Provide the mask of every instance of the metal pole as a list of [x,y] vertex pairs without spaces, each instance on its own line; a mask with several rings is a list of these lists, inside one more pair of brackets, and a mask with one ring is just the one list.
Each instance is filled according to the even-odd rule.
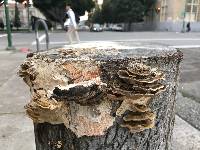
[[28,24],[28,31],[32,31],[30,29],[30,13],[29,9],[30,5],[30,1],[28,0],[27,1],[27,16],[28,22],[27,20]]
[[9,50],[14,49],[13,45],[12,44],[12,37],[11,33],[10,20],[9,16],[8,1],[6,0],[4,0],[5,13],[6,17],[6,25],[7,35],[8,45],[7,49]]
[[187,13],[184,12],[183,24],[182,28],[182,32],[185,33],[185,14]]
[[186,5],[187,1],[185,1],[183,15],[183,22],[182,29],[182,33],[185,33],[185,23],[186,11],[186,7],[187,3]]
[[40,50],[40,44],[39,37],[38,33],[39,25],[42,25],[44,27],[46,36],[46,50],[50,49],[49,48],[49,38],[48,27],[45,21],[41,19],[40,19],[36,21],[35,26],[35,33],[36,37],[37,51],[38,53]]

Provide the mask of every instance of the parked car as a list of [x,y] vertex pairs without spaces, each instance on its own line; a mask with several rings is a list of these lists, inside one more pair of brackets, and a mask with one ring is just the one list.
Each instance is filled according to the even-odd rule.
[[102,32],[103,30],[103,29],[100,24],[93,24],[91,28],[90,29],[91,32]]
[[112,32],[113,31],[124,31],[124,29],[122,25],[118,24],[114,25],[111,27]]
[[79,31],[89,31],[89,26],[83,25],[79,25],[78,28]]
[[111,28],[108,26],[104,26],[103,29],[105,31],[111,31]]

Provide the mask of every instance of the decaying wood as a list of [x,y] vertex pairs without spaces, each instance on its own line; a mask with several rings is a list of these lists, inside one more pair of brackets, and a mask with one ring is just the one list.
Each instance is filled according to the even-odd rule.
[[108,45],[102,46],[102,43],[76,45],[71,47],[57,49],[53,49],[47,52],[29,54],[19,70],[19,76],[22,77],[30,88],[32,99],[25,107],[28,115],[35,124],[36,144],[37,150],[52,149],[74,149],[87,150],[106,149],[110,150],[135,149],[169,149],[174,119],[174,106],[179,66],[182,56],[180,52],[173,49],[148,45],[146,47],[134,48],[132,44],[128,42],[124,43],[103,43]]

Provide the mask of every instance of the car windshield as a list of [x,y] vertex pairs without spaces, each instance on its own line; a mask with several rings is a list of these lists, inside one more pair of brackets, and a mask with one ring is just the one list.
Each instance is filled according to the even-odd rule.
[[100,24],[94,24],[93,27],[98,28],[100,28]]

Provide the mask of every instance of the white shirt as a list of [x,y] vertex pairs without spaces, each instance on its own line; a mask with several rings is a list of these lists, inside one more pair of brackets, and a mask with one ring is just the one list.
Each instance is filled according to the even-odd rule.
[[68,18],[68,23],[71,27],[72,26],[76,27],[77,26],[76,22],[75,15],[72,9],[69,9],[67,12],[69,19]]

